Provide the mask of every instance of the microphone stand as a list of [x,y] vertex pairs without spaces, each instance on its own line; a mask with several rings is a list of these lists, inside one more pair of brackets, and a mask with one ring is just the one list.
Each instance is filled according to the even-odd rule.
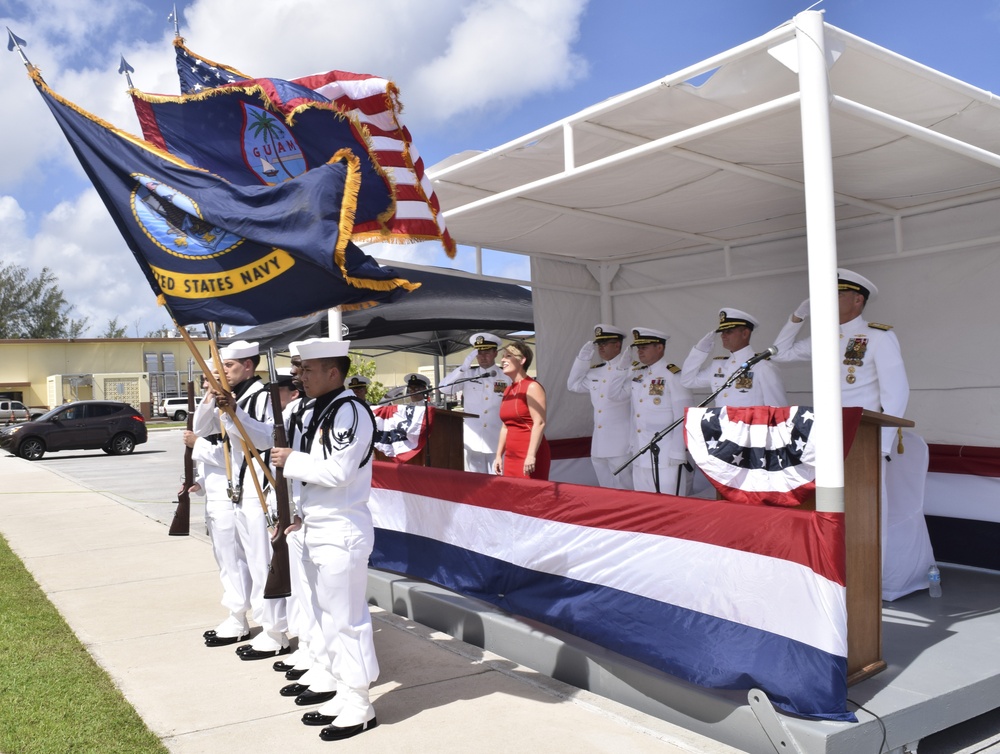
[[[392,403],[416,396],[423,395],[436,391],[438,387],[431,387],[419,391],[409,392],[396,398],[390,399],[385,399],[373,405],[378,406],[384,405]],[[449,383],[446,387],[469,381],[479,380],[487,376],[495,376],[495,371],[491,370],[475,376],[459,379]]]
[[[642,455],[649,451],[653,460],[653,476],[655,492],[660,493],[658,460],[659,454],[659,442],[668,434],[685,420],[685,416],[681,416],[667,427],[657,432],[649,442],[613,471],[613,475],[617,475]],[[717,395],[730,386],[740,377],[748,371],[752,366],[749,361],[744,363],[728,377],[721,386],[695,407],[702,408],[714,400]],[[677,495],[679,492],[681,471],[679,469],[678,474]]]

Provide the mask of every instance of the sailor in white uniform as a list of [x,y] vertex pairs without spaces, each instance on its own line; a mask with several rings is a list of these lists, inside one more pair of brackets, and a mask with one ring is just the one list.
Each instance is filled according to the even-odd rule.
[[362,733],[378,725],[369,696],[370,684],[378,677],[379,667],[374,648],[371,618],[366,598],[367,565],[374,543],[374,527],[368,503],[371,491],[374,418],[369,407],[343,386],[350,367],[349,342],[323,338],[297,344],[302,363],[301,380],[306,395],[314,400],[303,416],[304,428],[296,443],[298,449],[280,448],[272,450],[272,460],[291,479],[301,515],[292,526],[304,528],[303,566],[310,585],[313,613],[326,643],[320,661],[336,682],[336,695],[317,710],[302,716],[306,725],[325,725],[319,736],[324,740],[342,740]]
[[[242,645],[235,650],[242,660],[258,660],[289,653],[285,599],[264,599],[264,593],[272,552],[266,517],[254,483],[254,476],[262,491],[265,487],[264,474],[258,463],[242,450],[245,440],[262,454],[273,445],[274,422],[268,394],[255,372],[260,360],[258,344],[236,341],[219,350],[222,366],[232,394],[217,394],[214,390],[210,391],[196,409],[193,421],[193,432],[200,437],[207,437],[221,433],[226,439],[229,461],[228,479],[237,532],[250,573],[252,584],[250,599],[254,619],[261,625],[262,630],[249,645]],[[230,401],[247,437],[243,438],[229,414],[215,409]],[[206,644],[214,646],[210,637],[206,637]]]

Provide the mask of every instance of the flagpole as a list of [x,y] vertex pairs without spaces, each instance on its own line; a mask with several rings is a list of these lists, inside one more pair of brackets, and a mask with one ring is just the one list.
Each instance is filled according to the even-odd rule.
[[135,89],[129,73],[136,71],[126,60],[123,54],[121,54],[120,64],[118,71],[119,74],[125,74],[129,90]]
[[34,67],[27,58],[21,46],[27,46],[27,42],[16,35],[11,31],[9,27],[5,27],[8,33],[8,42],[7,47],[9,51],[16,50],[26,68],[33,69]]
[[179,28],[179,24],[176,7],[176,3],[174,2],[172,12],[168,18],[168,21],[172,20],[174,26],[175,38],[180,38]]

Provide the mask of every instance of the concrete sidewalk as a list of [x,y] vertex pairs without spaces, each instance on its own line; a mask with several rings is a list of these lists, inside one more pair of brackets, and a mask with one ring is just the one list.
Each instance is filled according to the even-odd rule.
[[102,493],[89,490],[40,465],[4,455],[0,461],[0,531],[75,632],[162,742],[176,754],[241,752],[318,751],[480,752],[499,748],[511,752],[733,752],[737,750],[590,693],[572,687],[399,616],[373,609],[376,648],[382,672],[372,694],[380,725],[348,742],[325,743],[318,738],[319,729],[300,724],[304,710],[277,692],[288,681],[271,668],[272,661],[242,662],[229,647],[205,648],[200,633],[220,620],[220,585],[210,546],[203,536],[169,537],[165,525]]

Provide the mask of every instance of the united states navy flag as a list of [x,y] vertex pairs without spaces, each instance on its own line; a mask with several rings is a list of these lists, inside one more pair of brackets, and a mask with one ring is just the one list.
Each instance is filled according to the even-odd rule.
[[[362,305],[389,300],[415,286],[385,270],[349,242],[358,201],[364,157],[343,148],[314,169],[275,185],[241,185],[168,153],[93,116],[57,95],[47,86],[35,68],[29,72],[152,287],[180,326],[212,321],[251,326],[340,305]],[[363,210],[377,215],[391,202],[386,191],[379,207],[374,201]]]

